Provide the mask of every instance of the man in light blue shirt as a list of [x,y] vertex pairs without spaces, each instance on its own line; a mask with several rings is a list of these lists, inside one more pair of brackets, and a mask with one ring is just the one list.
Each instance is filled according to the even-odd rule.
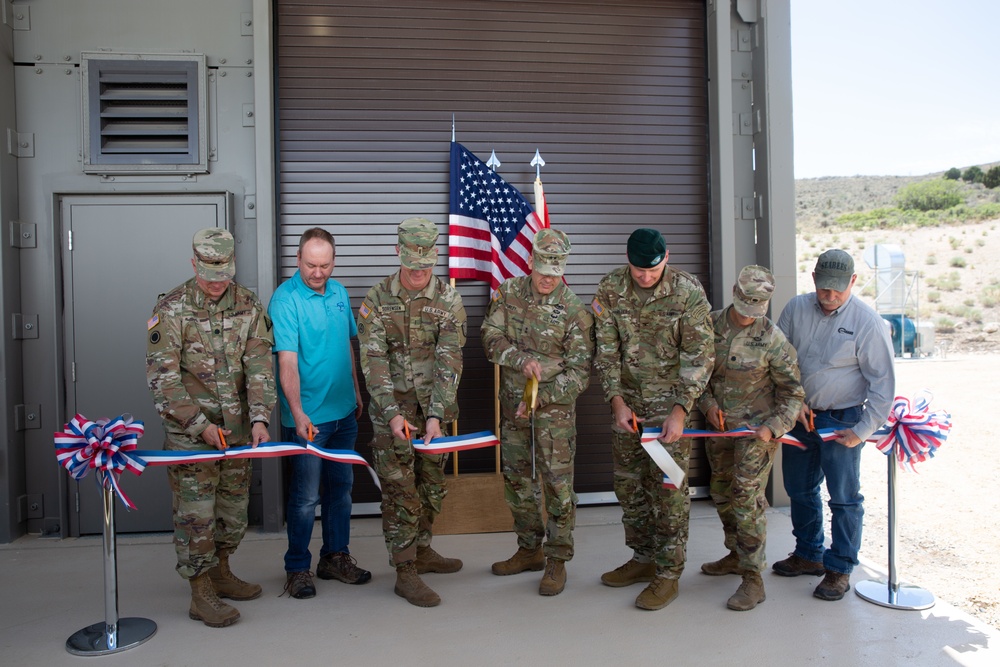
[[[783,310],[777,323],[796,350],[806,399],[798,421],[789,433],[806,445],[804,449],[785,444],[782,449],[782,470],[785,489],[789,496],[796,547],[790,557],[771,566],[775,573],[783,576],[826,575],[813,594],[823,600],[840,600],[850,588],[850,574],[857,563],[861,541],[864,497],[860,492],[860,457],[864,442],[884,423],[891,407],[895,390],[893,349],[887,328],[881,317],[869,306],[850,294],[856,279],[853,258],[843,250],[833,249],[820,254],[813,275],[816,291],[793,298]],[[820,486],[825,478],[830,497],[831,523],[831,547],[824,550],[824,528]],[[838,438],[824,443],[815,430],[834,428]]]
[[[351,339],[358,334],[346,289],[331,277],[335,262],[335,239],[322,228],[312,228],[302,234],[296,256],[298,271],[276,289],[269,305],[269,314],[274,323],[275,349],[277,354],[282,439],[329,449],[354,449],[362,405]],[[286,516],[289,546],[285,556],[286,590],[292,598],[302,599],[315,597],[309,548],[317,504],[321,504],[322,545],[316,573],[320,579],[335,579],[354,585],[370,581],[371,573],[358,567],[348,551],[353,479],[352,466],[307,455],[290,457],[291,475]]]

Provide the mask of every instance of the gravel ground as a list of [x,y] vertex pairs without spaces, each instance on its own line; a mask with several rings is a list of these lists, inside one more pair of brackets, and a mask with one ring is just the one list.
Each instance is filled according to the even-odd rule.
[[[942,599],[961,608],[993,627],[1000,628],[1000,534],[993,519],[1000,513],[1000,498],[997,494],[998,453],[994,448],[1000,434],[990,401],[996,397],[1000,372],[1000,352],[961,356],[948,354],[947,358],[903,359],[896,362],[897,383],[896,394],[912,397],[925,388],[933,394],[931,409],[950,412],[954,429],[935,458],[918,465],[915,473],[900,470],[896,477],[896,513],[899,537],[896,547],[896,565],[899,582],[917,584]],[[862,491],[866,499],[861,559],[888,571],[887,490],[887,460],[870,442],[862,454]]]

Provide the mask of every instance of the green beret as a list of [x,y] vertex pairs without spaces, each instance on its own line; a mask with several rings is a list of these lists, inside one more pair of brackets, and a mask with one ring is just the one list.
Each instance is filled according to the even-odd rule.
[[659,231],[647,228],[641,228],[635,230],[629,237],[627,245],[628,262],[638,268],[651,268],[657,266],[664,260],[666,253],[666,242]]

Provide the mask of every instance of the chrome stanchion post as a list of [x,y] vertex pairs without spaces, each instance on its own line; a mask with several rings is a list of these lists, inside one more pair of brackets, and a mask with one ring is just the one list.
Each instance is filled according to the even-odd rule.
[[109,654],[129,649],[146,642],[157,630],[156,622],[143,618],[130,618],[118,619],[118,599],[115,520],[115,494],[110,485],[103,485],[103,508],[104,512],[103,535],[104,574],[105,584],[105,621],[88,626],[74,633],[66,642],[66,650],[71,654],[88,656]]
[[868,580],[858,582],[855,586],[855,591],[858,596],[872,603],[895,609],[910,610],[921,610],[931,608],[935,603],[935,596],[925,589],[911,585],[901,586],[898,581],[896,562],[896,544],[899,538],[899,532],[896,514],[896,496],[897,452],[898,442],[894,442],[892,450],[887,456],[888,466],[888,579]]

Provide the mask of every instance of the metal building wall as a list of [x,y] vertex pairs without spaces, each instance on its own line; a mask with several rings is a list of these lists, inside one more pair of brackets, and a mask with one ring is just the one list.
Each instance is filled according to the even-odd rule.
[[[13,160],[18,180],[13,190],[4,185],[3,200],[17,202],[16,215],[4,215],[5,260],[10,253],[6,241],[11,218],[36,225],[36,247],[19,252],[20,312],[37,317],[36,337],[12,343],[5,353],[20,359],[24,369],[5,368],[5,388],[20,388],[24,397],[17,402],[37,407],[37,428],[14,432],[15,439],[24,438],[23,464],[11,470],[11,485],[4,492],[15,504],[31,498],[29,518],[10,525],[12,536],[26,531],[58,536],[72,533],[75,485],[54,463],[52,433],[64,424],[69,391],[65,361],[61,258],[67,243],[58,232],[59,198],[62,194],[137,195],[232,193],[235,211],[231,225],[238,241],[237,264],[240,281],[256,289],[260,273],[272,274],[272,263],[259,267],[257,243],[254,104],[253,0],[181,0],[169,3],[102,0],[81,3],[70,0],[16,2],[16,24],[6,29],[13,52],[13,85],[5,85],[0,96],[5,111],[9,99],[16,109],[16,120],[5,126],[30,139],[33,153]],[[104,177],[82,173],[80,52],[100,50],[149,54],[187,52],[207,55],[210,139],[209,173],[165,175],[129,174]],[[147,263],[161,260],[156,238],[149,238]],[[143,364],[143,360],[100,359],[112,374],[116,363]],[[109,320],[107,336],[123,335]],[[136,397],[143,407],[152,405],[148,394]],[[92,478],[86,478],[84,490],[92,491]],[[158,448],[163,443],[142,443],[146,448]],[[150,309],[157,294],[150,294]]]
[[[241,276],[256,276],[262,300],[267,301],[279,277],[274,267],[277,243],[276,166],[271,58],[275,12],[271,0],[180,0],[172,3],[126,0],[0,0],[0,132],[26,132],[34,141],[35,157],[18,159],[10,150],[0,151],[0,266],[3,336],[0,341],[0,541],[8,541],[28,531],[64,534],[67,505],[65,475],[53,465],[51,433],[66,416],[59,413],[63,394],[58,325],[58,244],[52,235],[54,197],[59,192],[85,193],[231,191],[236,194]],[[780,280],[772,307],[775,314],[794,293],[794,231],[791,147],[790,36],[788,0],[706,0],[711,204],[710,216],[712,302],[724,306],[734,274],[748,261],[769,262]],[[160,179],[103,181],[80,174],[79,83],[75,74],[81,49],[97,49],[205,52],[214,73],[228,75],[217,80],[219,158],[210,175],[181,183]],[[277,466],[263,466],[263,524],[270,530],[281,529],[280,482]],[[14,340],[9,336],[13,313],[37,313],[42,331],[38,339]],[[17,250],[10,243],[11,220],[37,224],[36,247]],[[15,405],[40,404],[42,428],[25,431],[16,429]],[[481,154],[492,138],[481,135],[472,140],[459,115],[459,139]],[[26,520],[29,494],[46,498],[41,519]],[[502,171],[521,187],[528,187],[530,167],[518,165],[525,175],[512,178],[507,157]],[[740,114],[751,114],[749,131],[740,130]],[[738,208],[748,196],[752,202],[749,219]],[[542,173],[547,183],[556,177],[554,169]],[[501,3],[467,3],[472,9]],[[251,103],[252,119],[245,118],[245,103]],[[524,146],[533,153],[533,139]],[[741,66],[750,63],[749,77]]]

